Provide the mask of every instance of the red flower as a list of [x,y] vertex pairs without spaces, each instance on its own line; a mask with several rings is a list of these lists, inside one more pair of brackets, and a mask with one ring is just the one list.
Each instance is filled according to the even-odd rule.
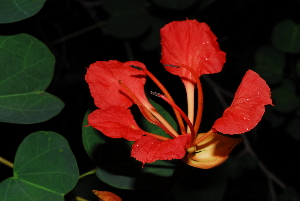
[[[188,164],[192,166],[205,169],[214,167],[224,162],[235,145],[241,142],[242,138],[232,138],[228,136],[220,135],[216,132],[227,134],[240,134],[253,128],[260,120],[264,112],[264,105],[272,104],[270,97],[270,90],[266,83],[254,72],[250,70],[246,73],[230,107],[226,109],[222,117],[215,122],[211,130],[206,133],[198,134],[202,112],[202,90],[199,78],[202,74],[215,73],[220,71],[225,60],[225,53],[220,50],[216,38],[205,23],[199,23],[193,19],[180,22],[172,22],[161,29],[162,43],[162,63],[176,66],[166,67],[168,71],[180,77],[186,87],[188,103],[188,116],[176,105],[168,92],[161,84],[146,68],[142,63],[134,61],[122,63],[117,61],[97,62],[91,65],[87,71],[86,78],[96,105],[100,108],[91,113],[88,118],[89,124],[111,138],[123,138],[135,142],[132,147],[131,155],[144,164],[160,160],[182,159]],[[181,135],[171,127],[149,102],[146,98],[144,91],[145,77],[150,77],[159,87],[166,96],[156,93],[152,93],[167,101],[173,107],[180,127]],[[136,123],[129,109],[132,104],[136,104],[146,119],[160,127],[174,139],[171,139],[143,131]],[[198,94],[198,103],[196,118],[194,118],[194,92],[195,84],[197,84]]]

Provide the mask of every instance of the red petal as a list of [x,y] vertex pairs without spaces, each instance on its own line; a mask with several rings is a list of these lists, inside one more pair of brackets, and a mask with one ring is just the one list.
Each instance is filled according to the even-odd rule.
[[134,65],[139,66],[145,68],[144,64],[136,61],[133,61],[122,63],[118,61],[112,60],[110,61],[99,61],[90,65],[91,66],[87,69],[86,80],[89,85],[90,91],[97,107],[104,109],[109,107],[113,105],[122,107],[129,108],[133,103],[128,93],[118,82],[120,80],[128,86],[132,91],[142,102],[147,100],[144,91],[144,86],[146,79],[145,73],[136,69],[131,68],[130,65]]
[[88,117],[88,121],[89,125],[99,130],[105,135],[112,138],[124,138],[130,141],[135,141],[141,138],[141,136],[145,134],[145,132],[139,128],[139,127],[136,123],[129,109],[121,108],[123,107],[112,106],[112,107],[105,109],[99,109],[92,112]]
[[[210,29],[206,23],[200,23],[195,20],[187,20],[183,21],[175,21],[168,24],[163,27],[160,32],[161,38],[162,49],[162,53],[161,64],[183,65],[182,64],[190,67],[194,69],[199,76],[203,74],[210,74],[220,72],[225,62],[225,53],[220,50],[218,42],[216,41],[217,39]],[[166,67],[167,71],[173,74],[178,75],[182,78],[195,80],[194,79],[190,72],[183,68],[178,68]]]
[[238,88],[231,106],[227,108],[224,112],[222,117],[216,120],[212,128],[224,134],[240,134],[248,131],[254,128],[258,123],[261,119],[265,111],[265,105],[272,104],[271,95],[270,89],[266,83],[258,74],[251,70],[248,70],[245,75],[239,87]]
[[142,162],[143,164],[147,163],[151,163],[157,160],[163,160],[180,159],[184,157],[186,152],[186,145],[190,142],[191,138],[191,134],[186,134],[178,137],[177,138],[164,141],[161,141],[153,137],[149,136],[144,136],[134,143],[132,146],[131,156]]

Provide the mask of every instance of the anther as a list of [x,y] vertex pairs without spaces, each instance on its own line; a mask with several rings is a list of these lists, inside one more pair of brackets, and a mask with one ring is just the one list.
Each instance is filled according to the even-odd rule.
[[171,67],[180,68],[180,66],[173,65],[169,64],[164,64],[162,65]]
[[140,70],[143,70],[143,68],[139,67],[140,66],[130,65],[130,67]]
[[161,94],[156,92],[150,91],[150,94],[158,97],[165,96]]

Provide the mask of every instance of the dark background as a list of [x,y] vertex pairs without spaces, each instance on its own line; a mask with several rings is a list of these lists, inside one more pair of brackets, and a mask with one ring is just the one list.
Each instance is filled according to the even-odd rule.
[[[78,0],[48,0],[40,12],[36,15],[23,21],[0,25],[0,35],[11,35],[21,33],[26,33],[32,35],[46,44],[55,56],[56,60],[55,74],[52,82],[47,91],[61,98],[66,106],[60,114],[47,122],[31,125],[20,125],[1,123],[2,132],[1,148],[3,157],[12,161],[18,146],[27,135],[38,130],[54,131],[64,136],[69,142],[78,162],[80,172],[83,173],[92,169],[94,165],[85,152],[82,143],[81,134],[83,117],[86,111],[94,105],[84,78],[87,66],[96,61],[117,60],[124,62],[130,60],[126,46],[126,42],[130,46],[135,59],[145,64],[166,86],[174,96],[179,105],[184,102],[185,96],[179,93],[183,89],[178,78],[169,76],[164,70],[159,62],[160,58],[160,47],[159,40],[153,40],[151,47],[142,47],[143,43],[150,34],[151,27],[136,37],[128,38],[116,38],[111,32],[107,24],[111,14],[104,9],[101,0],[82,1]],[[233,94],[246,71],[254,67],[254,52],[263,45],[271,44],[271,36],[274,26],[281,20],[290,19],[299,24],[299,16],[300,2],[295,0],[281,1],[277,3],[270,0],[253,0],[203,1],[199,0],[190,7],[179,10],[161,7],[150,1],[147,2],[146,12],[157,19],[161,26],[175,20],[196,19],[209,25],[219,40],[221,50],[227,53],[227,61],[221,73],[208,77]],[[299,167],[297,163],[300,143],[287,134],[285,122],[276,128],[272,128],[269,121],[263,119],[254,132],[247,135],[253,149],[266,167],[288,186],[299,190]],[[270,190],[266,175],[258,167],[253,170],[248,170],[240,177],[228,180],[228,186],[223,200],[270,200]],[[203,124],[204,130],[210,126],[222,113],[224,108],[212,92],[212,86],[207,82],[203,81],[205,104],[204,114],[207,120]],[[137,193],[123,190],[118,192],[126,200],[140,200]],[[12,175],[12,170],[1,165],[0,178],[2,180]],[[294,118],[293,113],[280,114],[287,122]],[[286,191],[274,183],[273,183],[277,196]],[[240,144],[233,154],[240,154],[244,149],[244,145]],[[83,29],[94,25],[100,22],[100,26],[84,31]],[[290,77],[290,71],[288,67],[284,72],[284,77]],[[147,89],[152,90],[155,86],[147,82]],[[226,97],[227,105],[231,102],[230,98]],[[105,188],[109,190],[116,191],[106,185]],[[158,30],[154,30],[158,38],[159,34]],[[150,192],[146,192],[148,197],[152,196]],[[66,39],[62,37],[74,35]]]

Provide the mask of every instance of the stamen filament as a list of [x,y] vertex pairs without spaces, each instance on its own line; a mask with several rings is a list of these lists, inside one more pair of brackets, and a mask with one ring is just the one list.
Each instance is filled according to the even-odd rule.
[[150,122],[160,127],[161,128],[168,134],[172,137],[175,138],[179,136],[179,135],[175,130],[154,108],[151,110],[150,110],[145,106],[141,103],[134,93],[131,91],[129,87],[120,80],[117,82],[125,89],[129,92],[134,102],[139,108],[144,117]]
[[153,95],[157,96],[161,98],[167,102],[179,112],[182,117],[186,122],[190,129],[192,138],[193,139],[195,138],[195,134],[194,129],[192,124],[184,112],[172,101],[165,96],[161,94],[154,92],[151,91],[150,93]]
[[[175,102],[174,101],[170,94],[167,90],[161,83],[151,72],[146,69],[142,68],[138,66],[131,65],[129,66],[135,68],[139,70],[143,70],[149,77],[161,90],[165,95],[165,96],[173,102]],[[181,116],[177,110],[171,105],[173,109],[179,125],[181,133],[184,134],[186,134],[186,132],[184,124]]]
[[162,136],[147,132],[145,132],[146,135],[151,136],[163,141],[168,140],[170,139]]
[[209,136],[215,132],[212,130],[209,131],[199,138],[195,140],[194,139],[193,146],[195,146],[200,143],[200,142],[204,140]]

